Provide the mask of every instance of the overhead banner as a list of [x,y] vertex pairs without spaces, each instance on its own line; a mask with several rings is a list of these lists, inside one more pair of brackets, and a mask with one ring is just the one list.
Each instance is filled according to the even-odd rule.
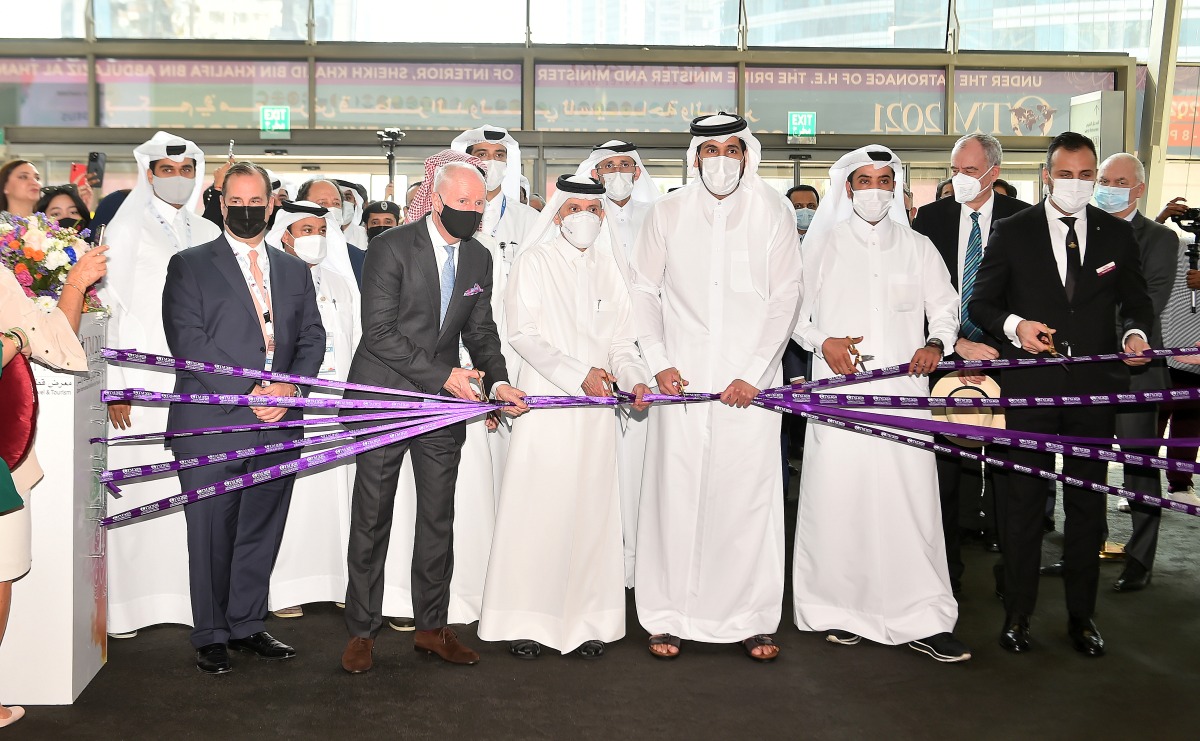
[[484,123],[510,128],[519,128],[521,124],[521,98],[522,72],[520,64],[433,63],[317,63],[316,118],[318,128],[352,128],[463,129],[477,127]]
[[301,61],[126,60],[102,59],[95,62],[99,88],[101,126],[117,127],[259,128],[260,110],[263,106],[288,106],[291,110],[291,126],[304,129],[308,124],[308,65]]
[[944,127],[945,71],[933,69],[895,69],[752,67],[746,69],[747,109],[746,116],[754,131],[761,133],[787,133],[789,111],[805,110],[816,112],[817,134],[942,134]]
[[535,129],[549,131],[643,132],[685,132],[693,118],[723,111],[735,111],[737,106],[737,72],[735,67],[540,64],[535,67]]
[[1115,90],[1115,74],[1111,72],[1086,71],[957,70],[955,74],[955,109],[954,132],[959,133],[983,133],[999,136],[1055,136],[1068,130],[1071,98],[1080,94]]
[[88,125],[88,78],[86,60],[79,58],[42,59],[34,58],[0,58],[0,126],[33,126],[80,127]]

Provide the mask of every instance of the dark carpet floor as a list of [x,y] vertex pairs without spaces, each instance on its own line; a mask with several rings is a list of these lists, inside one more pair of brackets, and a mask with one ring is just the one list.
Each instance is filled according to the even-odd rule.
[[[1153,586],[1141,593],[1117,594],[1109,589],[1121,566],[1104,564],[1097,622],[1110,647],[1106,657],[1092,660],[1074,652],[1066,638],[1061,580],[1044,577],[1031,654],[1008,655],[995,644],[1003,609],[992,594],[990,566],[995,557],[975,543],[966,547],[967,572],[957,635],[973,648],[974,659],[963,665],[942,665],[906,647],[835,645],[793,627],[789,589],[778,636],[783,655],[771,665],[752,664],[737,646],[687,644],[678,661],[658,661],[648,655],[630,596],[628,634],[596,662],[545,654],[536,662],[517,661],[501,645],[478,642],[472,625],[459,633],[484,656],[477,667],[455,667],[413,652],[410,636],[385,629],[377,645],[375,671],[355,677],[341,672],[339,658],[346,639],[340,610],[332,605],[309,605],[302,620],[269,620],[270,631],[299,650],[297,659],[274,664],[235,654],[235,672],[221,677],[202,676],[194,667],[186,627],[164,626],[143,630],[134,640],[110,641],[110,661],[72,707],[30,707],[27,719],[0,733],[4,739],[335,739],[374,738],[517,739],[1004,739],[1197,738],[1200,717],[1200,519],[1169,513],[1165,518]],[[1109,511],[1113,541],[1128,536],[1128,516]],[[1045,541],[1045,562],[1060,554],[1061,536],[1054,532]]]

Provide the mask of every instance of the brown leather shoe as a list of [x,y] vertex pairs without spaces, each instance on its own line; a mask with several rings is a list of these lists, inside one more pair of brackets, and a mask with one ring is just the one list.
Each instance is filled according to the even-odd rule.
[[373,667],[373,659],[372,655],[374,638],[351,637],[344,651],[341,661],[342,668],[347,672],[353,674],[368,672]]
[[473,665],[478,663],[480,657],[477,653],[459,642],[455,632],[447,626],[435,631],[419,630],[414,633],[414,650],[436,655],[449,663],[463,665]]

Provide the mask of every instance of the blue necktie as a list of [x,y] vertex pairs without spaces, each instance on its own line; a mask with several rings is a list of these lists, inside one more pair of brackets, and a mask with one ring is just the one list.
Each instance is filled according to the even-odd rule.
[[441,272],[441,292],[440,315],[439,326],[444,322],[451,299],[453,294],[455,279],[454,252],[456,245],[445,245],[447,257]]
[[979,212],[972,212],[971,217],[972,223],[964,264],[961,291],[961,334],[969,340],[979,342],[983,336],[983,331],[971,321],[968,311],[968,305],[973,291],[976,274],[982,259],[982,244],[981,231],[978,221],[980,216]]

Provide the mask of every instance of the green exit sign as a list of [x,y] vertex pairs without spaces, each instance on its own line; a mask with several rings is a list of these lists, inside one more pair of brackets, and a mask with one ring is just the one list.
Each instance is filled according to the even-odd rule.
[[260,126],[261,138],[268,139],[290,139],[290,106],[260,106]]
[[795,144],[815,144],[817,131],[816,112],[788,112],[788,143]]

